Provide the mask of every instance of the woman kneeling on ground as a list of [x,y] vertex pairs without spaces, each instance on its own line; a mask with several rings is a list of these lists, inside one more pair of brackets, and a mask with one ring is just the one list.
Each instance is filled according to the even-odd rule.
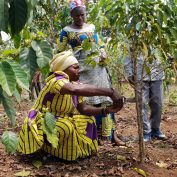
[[[20,133],[18,148],[18,151],[24,154],[30,154],[35,152],[41,149],[53,155],[62,159],[70,161],[89,156],[94,153],[98,152],[97,134],[96,125],[94,116],[102,114],[105,115],[111,112],[116,112],[120,110],[123,106],[123,97],[116,93],[113,89],[107,88],[99,88],[93,85],[83,84],[79,83],[79,67],[77,59],[73,56],[71,51],[66,51],[58,54],[54,56],[53,60],[51,60],[50,65],[51,72],[49,76],[46,80],[45,84],[33,106],[25,120]],[[44,117],[46,110],[54,115],[56,119],[56,129],[58,140],[57,146],[53,147],[47,140],[44,132],[42,126],[42,121]],[[105,108],[99,108],[88,105],[84,102],[83,96],[109,96],[113,101],[113,106]]]

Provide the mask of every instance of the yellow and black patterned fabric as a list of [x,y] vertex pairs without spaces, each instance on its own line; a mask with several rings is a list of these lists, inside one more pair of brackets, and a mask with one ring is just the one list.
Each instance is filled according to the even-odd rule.
[[[80,115],[77,109],[77,104],[84,102],[83,97],[79,97],[67,94],[63,95],[59,93],[64,84],[69,83],[69,78],[64,72],[56,71],[46,79],[46,82],[37,99],[34,105],[28,115],[25,119],[24,124],[20,132],[18,148],[18,151],[24,154],[30,154],[42,149],[47,152],[57,157],[70,161],[85,157],[97,152],[98,148],[97,139],[97,133],[95,121],[95,118],[91,116]],[[41,124],[44,113],[43,112],[44,108],[46,111],[46,109],[54,115],[56,119],[56,127],[58,139],[58,144],[57,148],[52,147],[52,145],[46,140],[45,135],[42,129],[42,124]]]

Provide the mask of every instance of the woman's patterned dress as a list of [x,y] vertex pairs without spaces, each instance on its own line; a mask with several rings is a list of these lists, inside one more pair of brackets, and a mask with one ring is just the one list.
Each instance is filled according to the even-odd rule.
[[[86,157],[92,154],[97,152],[98,148],[97,141],[97,133],[95,121],[95,118],[91,116],[80,115],[76,108],[78,103],[83,103],[83,97],[78,97],[67,94],[61,95],[60,91],[64,84],[70,83],[69,82],[68,74],[67,76],[64,72],[55,72],[46,79],[46,82],[37,99],[34,105],[25,120],[21,130],[19,138],[18,151],[24,154],[30,154],[42,149],[47,152],[53,155],[62,159],[71,161],[80,158]],[[46,110],[54,115],[56,119],[56,130],[58,138],[58,144],[56,148],[52,147],[52,145],[47,141],[46,136],[44,132],[42,127],[42,123],[44,115],[44,110]]]

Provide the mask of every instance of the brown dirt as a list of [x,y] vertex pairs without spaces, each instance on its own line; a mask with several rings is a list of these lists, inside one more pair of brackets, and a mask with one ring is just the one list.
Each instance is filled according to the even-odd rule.
[[[137,128],[135,108],[135,103],[127,103],[123,109],[117,115],[117,131],[120,137],[126,138],[128,147],[119,147],[108,144],[100,147],[99,153],[97,155],[84,159],[80,159],[74,162],[65,162],[53,157],[47,157],[46,154],[35,155],[31,156],[9,155],[4,151],[4,147],[0,142],[0,177],[13,177],[15,173],[19,172],[23,170],[30,171],[30,176],[41,177],[59,177],[63,176],[65,177],[74,176],[72,177],[81,176],[87,177],[108,176],[138,177],[140,175],[132,169],[137,168],[142,169],[150,177],[177,177],[177,111],[177,107],[172,107],[165,104],[161,127],[163,131],[168,137],[167,141],[154,140],[150,143],[146,143],[145,147],[146,151],[146,157],[145,162],[143,165],[138,162],[138,153]],[[23,102],[17,105],[17,119],[18,125],[14,128],[8,128],[8,119],[2,115],[2,110],[0,110],[0,137],[4,130],[8,129],[17,132],[19,132],[21,126],[24,118],[31,106],[30,102],[24,100]],[[42,166],[38,169],[31,164],[36,159],[42,161]],[[155,164],[158,162],[161,164],[165,164],[166,168],[161,168]]]

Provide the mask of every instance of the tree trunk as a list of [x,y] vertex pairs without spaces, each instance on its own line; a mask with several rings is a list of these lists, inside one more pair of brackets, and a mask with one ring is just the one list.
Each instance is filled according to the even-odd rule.
[[140,162],[143,163],[144,163],[145,153],[144,147],[143,132],[143,121],[142,106],[143,102],[142,104],[142,87],[141,80],[140,83],[139,81],[135,87],[136,90],[135,91],[136,106],[137,116],[138,127],[139,143],[139,152]]
[[145,153],[144,143],[143,136],[143,120],[142,107],[143,103],[142,100],[143,95],[142,93],[143,83],[142,79],[140,80],[138,79],[137,68],[138,62],[137,64],[138,53],[138,49],[136,43],[134,43],[132,49],[131,53],[131,57],[133,61],[134,74],[135,88],[134,86],[135,92],[136,105],[137,119],[138,127],[139,143],[139,154],[140,162],[143,163],[144,163]]

